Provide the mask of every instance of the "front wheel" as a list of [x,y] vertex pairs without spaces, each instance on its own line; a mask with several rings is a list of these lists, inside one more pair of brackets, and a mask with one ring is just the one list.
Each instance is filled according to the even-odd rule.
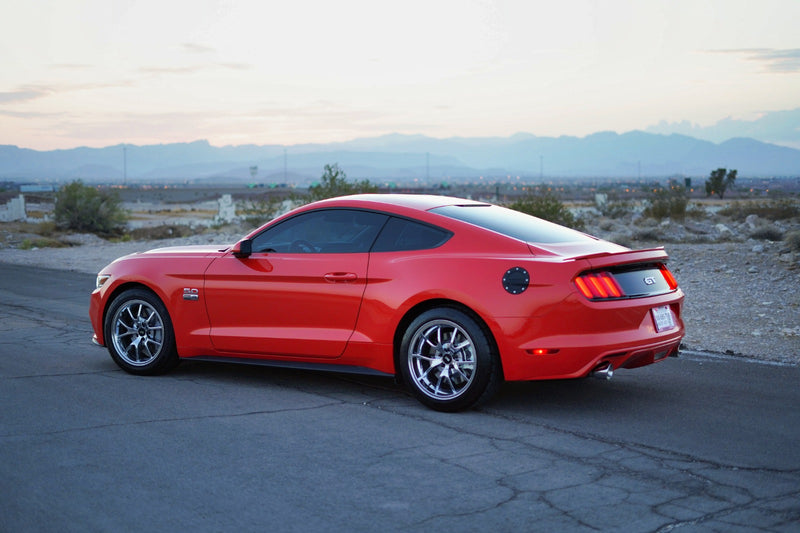
[[105,329],[106,343],[112,359],[123,369],[132,374],[151,375],[164,373],[179,363],[171,321],[165,306],[153,293],[143,289],[130,289],[118,295],[111,304],[106,315]]
[[489,399],[496,391],[501,381],[499,358],[487,330],[468,314],[454,308],[445,307],[430,310],[423,313],[410,324],[403,337],[400,350],[400,371],[415,397],[425,405],[440,411],[456,411],[473,407]]

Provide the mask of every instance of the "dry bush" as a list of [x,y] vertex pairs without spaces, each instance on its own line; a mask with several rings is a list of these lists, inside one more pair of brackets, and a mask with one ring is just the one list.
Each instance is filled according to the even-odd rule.
[[796,252],[800,252],[800,231],[796,230],[788,232],[784,237],[784,240],[791,250]]
[[773,241],[775,242],[783,240],[783,232],[779,229],[773,226],[765,226],[754,229],[750,235],[751,238],[760,240]]

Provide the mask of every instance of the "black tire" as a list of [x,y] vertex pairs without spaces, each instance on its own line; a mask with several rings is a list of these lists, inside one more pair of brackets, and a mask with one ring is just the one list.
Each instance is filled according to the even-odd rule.
[[157,296],[148,290],[136,288],[124,291],[114,298],[107,312],[104,326],[106,345],[113,360],[124,370],[130,373],[140,375],[154,375],[166,372],[175,367],[179,361],[176,348],[174,333],[170,318],[165,306]]
[[426,311],[413,320],[404,333],[400,348],[398,364],[401,375],[414,396],[423,404],[435,410],[451,412],[472,408],[486,401],[494,395],[502,380],[502,373],[498,354],[487,328],[466,313],[452,307],[442,307]]

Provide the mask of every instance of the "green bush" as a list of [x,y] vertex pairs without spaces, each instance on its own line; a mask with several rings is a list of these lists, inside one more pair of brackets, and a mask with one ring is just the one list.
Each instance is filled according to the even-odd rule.
[[127,220],[127,216],[121,205],[118,194],[87,186],[78,180],[61,187],[56,194],[55,203],[55,218],[56,224],[59,228],[92,233],[110,235],[118,232]]
[[575,217],[572,213],[559,199],[556,195],[551,192],[542,192],[534,194],[530,194],[516,201],[508,206],[511,209],[525,213],[552,222],[575,229],[582,230],[584,227],[583,222]]
[[685,188],[672,182],[667,188],[657,187],[651,192],[647,200],[647,205],[643,212],[644,216],[656,219],[671,218],[681,220],[685,218],[687,209],[688,199]]
[[24,239],[18,248],[25,250],[29,250],[39,248],[61,248],[66,247],[69,245],[55,239],[47,237],[41,237],[43,238],[31,239]]
[[243,217],[246,224],[252,226],[259,226],[275,217],[280,211],[283,201],[287,199],[283,196],[262,195],[262,196],[253,198],[240,202],[237,206],[237,212]]
[[711,172],[709,178],[705,183],[706,196],[717,195],[721,200],[729,187],[732,188],[737,176],[737,170],[733,169],[729,171],[724,168],[719,168]]
[[336,164],[330,165],[326,163],[320,183],[309,187],[309,197],[310,201],[315,201],[340,196],[363,193],[373,193],[378,191],[378,187],[370,183],[369,180],[363,180],[359,182],[348,182],[345,172]]

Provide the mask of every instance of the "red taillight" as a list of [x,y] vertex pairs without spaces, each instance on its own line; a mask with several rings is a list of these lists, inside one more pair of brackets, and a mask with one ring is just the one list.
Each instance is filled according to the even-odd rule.
[[670,289],[673,290],[677,289],[678,285],[677,281],[669,270],[665,265],[661,265],[660,268],[662,274]]
[[574,283],[581,293],[588,299],[603,299],[620,298],[624,296],[624,292],[616,281],[611,273],[605,272],[586,273],[574,279]]

